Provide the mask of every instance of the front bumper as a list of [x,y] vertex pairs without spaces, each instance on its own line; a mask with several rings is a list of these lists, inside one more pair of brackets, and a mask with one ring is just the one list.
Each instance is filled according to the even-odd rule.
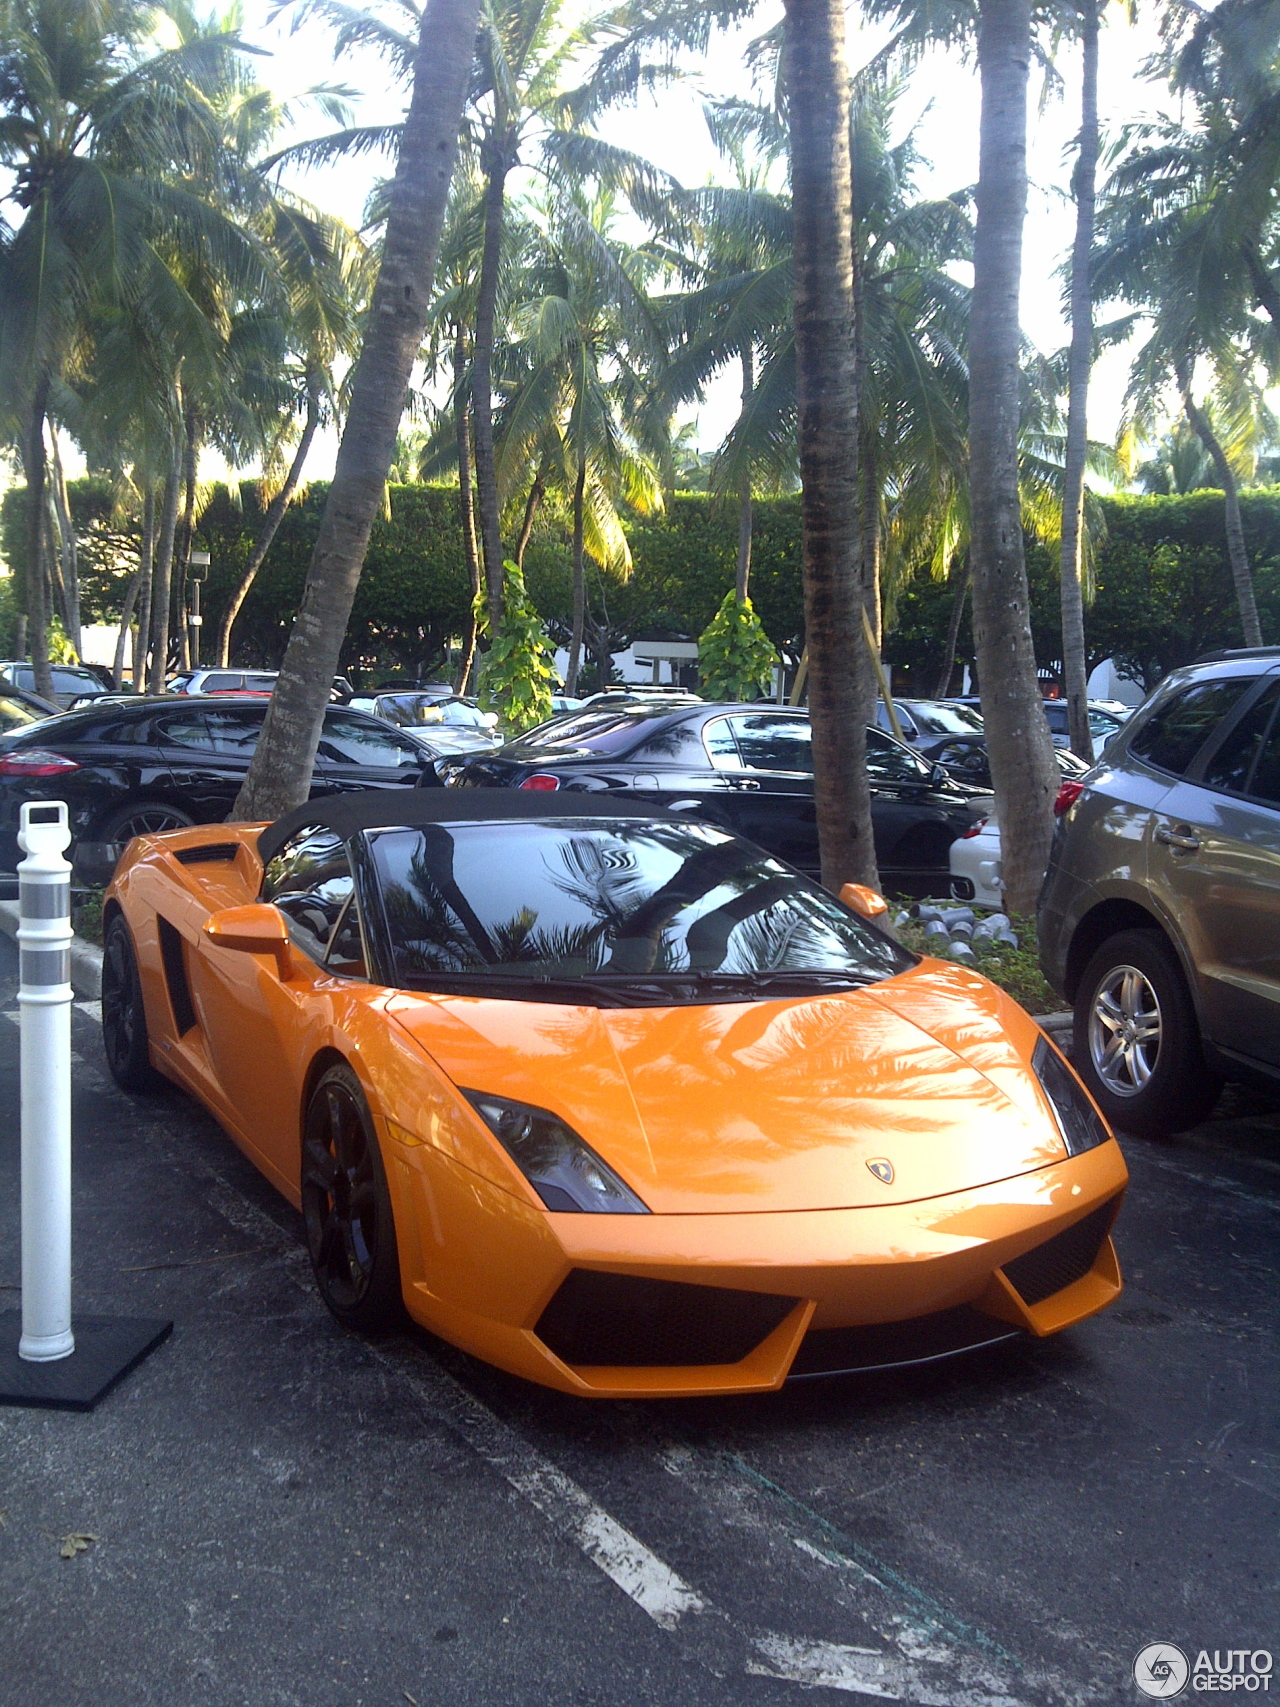
[[[883,1208],[752,1214],[622,1216],[546,1214],[392,1128],[392,1176],[407,1309],[420,1324],[487,1361],[545,1385],[585,1396],[687,1396],[777,1389],[791,1374],[919,1361],[947,1353],[945,1326],[991,1325],[990,1338],[1050,1335],[1104,1308],[1120,1294],[1120,1276],[1107,1229],[1128,1179],[1116,1142],[1044,1169],[970,1191]],[[574,1362],[572,1348],[603,1344],[598,1332],[577,1335],[559,1300],[570,1277],[580,1272],[667,1284],[651,1294],[654,1309],[670,1309],[674,1288],[689,1289],[687,1335],[671,1339],[698,1357],[715,1341],[711,1320],[723,1314],[734,1362],[653,1362],[662,1334],[642,1336],[635,1362]],[[1023,1298],[1004,1268],[1093,1216],[1098,1217],[1083,1273],[1033,1303]],[[873,1327],[874,1355],[844,1362],[831,1331]],[[724,1293],[755,1294],[747,1311],[724,1311]],[[921,1355],[894,1356],[893,1324],[901,1325],[901,1349],[933,1346]]]

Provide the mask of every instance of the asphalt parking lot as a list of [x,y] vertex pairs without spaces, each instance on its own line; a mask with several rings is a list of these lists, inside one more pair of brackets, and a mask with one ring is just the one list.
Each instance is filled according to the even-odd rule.
[[[1118,1308],[1056,1340],[905,1377],[818,1382],[735,1402],[588,1405],[512,1381],[419,1334],[373,1347],[340,1331],[314,1297],[296,1218],[202,1112],[179,1094],[130,1099],[108,1081],[90,1006],[75,1011],[75,1283],[78,1310],[175,1318],[174,1336],[90,1415],[0,1409],[0,1707],[284,1707],[763,1704],[884,1697],[945,1707],[1141,1701],[1130,1673],[1138,1649],[1164,1639],[1188,1652],[1280,1651],[1280,1357],[1277,1350],[1280,1099],[1230,1091],[1213,1122],[1167,1145],[1125,1141],[1133,1181],[1117,1234],[1127,1287]],[[18,1300],[16,955],[0,941],[0,1310]],[[62,1558],[69,1535],[94,1538]]]

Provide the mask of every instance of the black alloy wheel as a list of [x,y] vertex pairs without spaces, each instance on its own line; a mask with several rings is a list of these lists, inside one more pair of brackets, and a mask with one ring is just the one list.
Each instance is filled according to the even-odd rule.
[[101,1004],[103,1046],[110,1072],[119,1086],[134,1093],[158,1089],[164,1080],[150,1063],[146,1016],[137,961],[129,928],[121,913],[112,915],[106,931],[102,961]]
[[352,1069],[344,1063],[329,1068],[319,1081],[308,1106],[303,1139],[301,1190],[309,1253],[318,1289],[331,1312],[345,1327],[375,1335],[393,1330],[404,1317],[396,1236],[388,1187],[371,1116],[360,1082]]
[[124,845],[136,836],[156,834],[192,827],[196,820],[181,809],[162,801],[144,800],[122,806],[107,817],[100,830],[99,839],[105,842]]

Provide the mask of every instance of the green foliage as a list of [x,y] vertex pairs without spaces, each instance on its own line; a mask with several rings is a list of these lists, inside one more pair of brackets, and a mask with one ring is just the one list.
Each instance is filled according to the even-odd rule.
[[[544,722],[552,713],[552,686],[557,680],[550,649],[546,644],[541,617],[526,592],[523,576],[513,561],[504,561],[504,614],[483,661],[479,677],[478,694],[481,705],[498,713],[503,730],[515,734]],[[489,629],[487,605],[483,587],[475,600],[475,618],[485,634]]]
[[726,594],[716,614],[699,638],[699,666],[704,696],[713,701],[737,701],[754,699],[768,688],[778,658],[749,599],[738,601],[735,588]]

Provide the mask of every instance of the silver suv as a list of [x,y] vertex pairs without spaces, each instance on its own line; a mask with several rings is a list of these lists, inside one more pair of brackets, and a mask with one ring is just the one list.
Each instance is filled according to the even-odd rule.
[[1045,976],[1075,1005],[1074,1062],[1104,1114],[1121,1129],[1150,1136],[1185,1129],[1207,1115],[1227,1077],[1280,1078],[1280,655],[1279,648],[1223,654],[1172,673],[1116,737],[1058,826],[1038,910],[1040,957]]

